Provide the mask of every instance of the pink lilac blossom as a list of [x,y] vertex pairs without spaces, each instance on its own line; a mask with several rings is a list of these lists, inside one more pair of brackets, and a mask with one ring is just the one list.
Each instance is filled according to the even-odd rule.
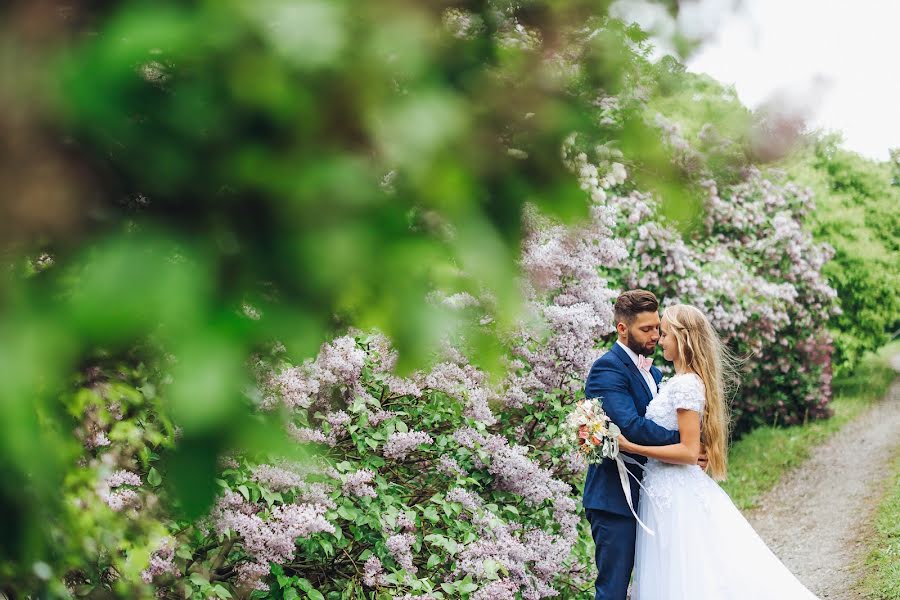
[[472,600],[515,600],[517,591],[521,587],[509,579],[501,579],[489,583],[482,587],[472,594]]
[[270,567],[268,563],[263,563],[251,561],[239,563],[236,568],[238,586],[252,590],[268,591],[269,587],[262,581],[270,573]]
[[466,395],[468,396],[466,406],[463,415],[488,426],[494,425],[497,421],[497,419],[491,410],[488,402],[489,396],[487,390],[481,388],[472,390]]
[[405,512],[401,512],[398,516],[397,521],[397,526],[401,531],[406,532],[412,532],[415,528],[415,523]]
[[377,496],[375,490],[371,484],[375,476],[374,472],[368,469],[363,469],[355,472],[346,474],[343,478],[343,485],[342,487],[344,494],[360,497],[369,497],[373,498]]
[[391,434],[386,443],[383,450],[383,455],[388,458],[403,460],[421,445],[429,445],[433,443],[433,438],[425,432],[415,431],[407,432],[395,432]]
[[[539,561],[549,560],[540,553],[547,551],[547,544],[541,544],[532,549],[520,536],[519,527],[516,523],[505,523],[496,518],[487,516],[474,521],[481,531],[478,539],[466,545],[457,556],[455,576],[471,575],[475,581],[481,581],[489,575],[486,566],[489,560],[499,564],[507,575],[507,579],[524,598],[535,599],[559,595],[549,583],[556,574],[546,574],[546,567],[539,572],[532,573],[532,566]],[[557,547],[557,560],[561,561],[569,554],[565,550],[563,556],[559,556],[561,547]]]
[[320,430],[313,429],[306,427],[298,427],[292,423],[289,423],[287,427],[289,435],[297,441],[303,443],[328,443],[331,439]]
[[442,455],[439,459],[436,469],[438,472],[449,477],[464,476],[468,475],[467,471],[460,466],[455,459],[449,456]]
[[254,480],[273,491],[285,491],[303,486],[305,482],[305,478],[297,473],[278,467],[266,464],[257,466],[252,469],[252,475]]
[[286,369],[273,379],[272,386],[278,391],[286,406],[292,409],[305,409],[310,407],[320,390],[318,367],[307,360],[303,365]]
[[416,540],[414,535],[407,533],[400,533],[389,536],[386,540],[385,544],[392,557],[396,560],[399,566],[410,573],[415,574],[418,570],[413,564],[412,546]]
[[346,412],[341,410],[327,414],[325,419],[331,427],[326,439],[326,444],[333,446],[338,443],[339,438],[343,437],[346,432],[346,425],[350,423],[351,418]]
[[306,482],[302,487],[297,490],[296,502],[323,506],[329,509],[333,509],[337,506],[331,496],[334,490],[334,487],[324,482]]
[[142,481],[139,475],[125,470],[117,470],[104,480],[109,488],[113,489],[124,485],[128,485],[138,487],[142,485]]
[[[295,542],[297,538],[310,536],[321,532],[334,533],[336,528],[325,518],[326,506],[316,504],[290,504],[273,506],[266,521],[260,517],[255,506],[248,503],[238,494],[227,492],[217,503],[213,511],[212,516],[217,533],[224,536],[230,531],[240,536],[243,548],[257,565],[266,565],[270,562],[284,564],[293,558],[295,551]],[[247,566],[249,575],[257,576],[262,571],[257,567]],[[251,578],[244,583],[254,583]]]
[[379,411],[369,414],[368,419],[370,425],[374,426],[378,425],[384,421],[397,415],[397,413],[392,411],[379,410]]
[[383,567],[381,562],[377,557],[373,555],[364,563],[363,576],[363,584],[367,587],[375,587],[384,582]]
[[775,380],[761,373],[776,371],[789,372],[795,363],[808,364],[807,360],[790,353],[791,341],[809,332],[819,336],[829,315],[835,313],[835,294],[820,270],[834,252],[825,245],[816,243],[803,227],[803,221],[813,210],[812,194],[791,184],[778,184],[751,167],[742,182],[722,190],[712,179],[702,182],[706,189],[705,236],[683,237],[673,225],[660,216],[658,202],[649,195],[635,192],[625,196],[610,195],[605,204],[615,211],[620,224],[616,232],[628,244],[628,255],[621,268],[625,283],[631,287],[649,287],[662,297],[664,305],[680,302],[693,304],[704,310],[725,340],[741,354],[750,355],[744,387],[735,405],[739,426],[778,415],[789,423],[804,416],[822,416],[828,395],[827,366],[820,366],[801,377],[799,385],[817,386],[823,395],[798,400],[792,408],[771,403],[762,418],[753,416],[764,398],[791,395],[789,390],[779,388]]
[[[599,273],[598,267],[619,265],[625,255],[625,246],[611,235],[615,220],[615,209],[601,205],[594,205],[590,224],[579,228],[568,228],[551,223],[532,209],[526,210],[522,262],[523,269],[528,276],[529,304],[533,314],[539,315],[545,326],[543,331],[530,327],[524,327],[513,353],[530,368],[526,373],[540,383],[543,390],[560,388],[575,392],[581,385],[581,378],[596,358],[595,341],[613,331],[612,301],[617,293]],[[504,400],[514,406],[526,404],[529,396],[534,394],[533,383],[529,382],[531,389],[525,390],[513,384],[507,384]],[[593,179],[596,168],[582,165],[578,168],[582,178]],[[520,369],[514,375],[523,377]],[[590,182],[584,185],[600,185]]]
[[481,508],[482,504],[481,500],[475,495],[461,487],[455,487],[447,492],[446,499],[449,502],[456,502],[462,505],[467,511],[476,512]]
[[352,337],[346,336],[335,339],[329,343],[323,345],[316,362],[319,372],[319,381],[326,385],[346,385],[351,384],[357,380],[365,364],[365,352],[357,346],[356,340]]
[[583,453],[576,450],[570,450],[563,455],[562,462],[568,472],[574,474],[584,473],[587,469],[588,465]]
[[179,571],[174,563],[174,553],[175,547],[173,538],[165,538],[158,549],[154,551],[151,555],[148,567],[141,572],[141,577],[144,583],[150,584],[153,580],[156,577],[168,574],[177,575]]
[[417,398],[421,396],[422,392],[421,388],[414,380],[401,378],[394,375],[387,375],[384,379],[385,384],[391,392],[391,396],[411,396]]
[[99,483],[97,490],[98,496],[113,510],[117,512],[121,511],[126,508],[139,506],[140,501],[138,493],[132,489],[117,489],[126,486],[140,487],[142,483],[141,479],[137,474],[124,470],[119,470],[114,472]]

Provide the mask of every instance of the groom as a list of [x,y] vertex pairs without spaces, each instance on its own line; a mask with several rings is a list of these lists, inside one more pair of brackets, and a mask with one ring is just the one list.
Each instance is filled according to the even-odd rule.
[[[647,406],[657,393],[662,374],[651,362],[660,333],[659,303],[653,293],[643,290],[631,290],[620,295],[615,302],[614,314],[618,339],[610,351],[594,362],[586,381],[585,392],[587,398],[601,398],[604,411],[628,439],[641,445],[666,445],[679,443],[679,433],[665,429],[644,417]],[[636,522],[626,501],[615,462],[609,459],[589,467],[583,494],[583,503],[596,547],[595,559],[598,571],[595,600],[625,600],[634,561],[636,533]],[[629,478],[634,507],[638,510],[639,486]],[[627,466],[640,479],[642,471],[636,466]],[[647,458],[635,455],[628,455],[643,464]],[[705,455],[699,463],[705,467]]]

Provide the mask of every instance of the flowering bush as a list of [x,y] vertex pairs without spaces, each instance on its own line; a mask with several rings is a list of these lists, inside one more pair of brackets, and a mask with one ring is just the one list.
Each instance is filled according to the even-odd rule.
[[[71,572],[65,583],[72,590],[108,585],[123,595],[142,596],[141,582],[154,584],[160,597],[294,597],[301,591],[314,598],[353,591],[354,597],[505,597],[542,598],[557,595],[563,589],[581,590],[589,579],[590,559],[571,550],[579,545],[579,509],[571,483],[576,473],[563,458],[570,441],[558,444],[543,414],[534,414],[531,430],[509,435],[509,424],[494,416],[490,405],[502,406],[499,392],[478,369],[450,358],[405,379],[392,374],[396,355],[383,336],[358,334],[326,343],[316,359],[298,367],[285,362],[282,352],[256,362],[260,393],[254,395],[259,412],[278,418],[301,446],[316,450],[307,458],[269,460],[237,453],[222,460],[218,478],[220,493],[212,510],[200,520],[185,520],[168,500],[158,467],[176,441],[176,431],[161,421],[168,434],[149,426],[166,409],[125,383],[90,383],[73,397],[73,412],[83,420],[85,469],[67,492],[78,499],[73,509],[101,519],[86,525],[95,543],[99,581],[80,571]],[[108,443],[95,444],[99,431],[108,433]],[[558,410],[563,395],[547,394]],[[531,441],[541,442],[543,451],[535,454]],[[544,415],[562,415],[544,406]]]
[[802,225],[813,206],[810,194],[789,183],[782,185],[765,178],[752,168],[743,182],[730,186],[720,195],[715,181],[703,181],[707,194],[703,228],[687,238],[660,216],[657,202],[649,195],[637,193],[614,197],[609,202],[619,210],[621,227],[616,233],[628,241],[629,251],[620,273],[627,287],[646,287],[657,292],[665,305],[680,302],[693,304],[704,310],[725,340],[746,361],[739,395],[734,402],[735,433],[739,434],[758,424],[793,423],[825,416],[830,398],[829,336],[826,326],[828,318],[836,311],[836,294],[822,275],[822,266],[832,255],[829,247],[814,242]]
[[[106,291],[72,310],[85,336],[120,348],[134,331],[192,340],[182,354],[155,365],[162,352],[128,353],[116,363],[105,349],[87,356],[75,386],[59,386],[77,447],[63,426],[68,466],[59,514],[48,515],[48,538],[56,542],[54,564],[0,565],[0,578],[16,576],[25,588],[52,594],[177,598],[540,598],[586,594],[593,578],[592,544],[583,527],[578,499],[585,463],[562,429],[591,364],[609,343],[613,328],[612,301],[624,287],[649,287],[667,302],[698,304],[739,353],[750,353],[742,395],[734,405],[739,427],[822,416],[828,400],[829,341],[822,324],[833,309],[834,294],[820,275],[829,250],[813,242],[802,226],[812,207],[808,193],[749,169],[736,184],[735,149],[702,128],[704,144],[728,149],[727,183],[710,179],[708,156],[695,150],[674,121],[641,117],[647,97],[640,31],[596,20],[559,34],[566,42],[543,49],[541,29],[516,21],[513,10],[486,7],[481,15],[451,8],[442,20],[457,39],[472,40],[495,27],[496,61],[535,75],[536,89],[556,81],[574,104],[591,106],[590,118],[553,121],[578,124],[584,131],[556,138],[526,107],[507,103],[514,81],[492,62],[477,86],[460,74],[476,68],[467,62],[447,69],[467,90],[498,87],[505,93],[477,98],[497,103],[495,152],[506,180],[480,170],[488,151],[456,165],[452,148],[433,160],[415,149],[434,144],[405,122],[417,112],[375,116],[344,131],[356,153],[363,132],[397,121],[410,147],[383,139],[378,169],[365,168],[357,155],[309,165],[308,179],[274,181],[257,174],[255,154],[207,167],[216,174],[242,163],[251,202],[262,192],[272,195],[271,214],[235,204],[236,233],[215,227],[213,246],[227,274],[252,255],[245,278],[271,277],[256,294],[264,308],[239,300],[239,317],[213,331],[199,325],[208,282],[194,262],[167,250],[152,281],[172,281],[123,298],[145,328],[134,328],[128,313],[106,312],[118,287],[99,276],[84,288]],[[323,344],[314,358],[290,361],[284,345],[259,350],[281,328],[290,346],[310,346],[322,339],[283,325],[300,323],[318,333],[337,306],[342,324],[386,314],[409,348],[428,310],[407,313],[389,301],[419,266],[419,250],[439,257],[427,264],[437,272],[429,299],[471,326],[455,333],[428,367],[401,377],[393,339],[354,329]],[[479,232],[483,208],[519,243],[525,316],[510,328],[495,291],[482,289],[502,268],[467,276],[458,267],[480,268],[466,242]],[[644,186],[646,170],[669,167],[664,151],[641,162],[616,147],[627,130],[661,137],[674,153],[674,167],[696,185],[694,199],[705,205],[705,221],[686,236],[666,216],[666,204]],[[323,237],[304,202],[280,202],[285,191],[323,199],[345,190],[347,219],[365,221],[363,206],[376,206],[387,245],[371,256],[391,264],[390,272],[372,269],[350,286],[344,274],[362,275],[354,252],[324,261],[324,254],[351,240],[369,250],[366,230],[338,229]],[[305,267],[316,256],[312,277],[294,265],[268,265],[271,240],[246,221],[250,212],[279,225],[301,222],[314,231],[273,228],[276,245],[299,237],[310,247],[278,247]],[[547,193],[588,205],[584,222],[565,226],[529,204],[521,214],[516,201]],[[627,37],[634,51],[602,87],[584,64],[607,52],[610,31]],[[146,299],[165,299],[169,289],[197,291],[180,321],[162,309],[148,318]],[[401,72],[420,63],[386,58],[391,93],[418,98]],[[474,363],[476,340],[491,340],[502,366],[489,373]],[[181,224],[186,213],[174,193],[157,215]],[[160,63],[142,68],[142,76],[162,87],[170,67]],[[437,212],[462,210],[447,200],[458,196],[476,198],[456,222]],[[288,317],[285,305],[327,307],[297,322]],[[250,347],[257,350],[248,370],[255,380],[232,375]],[[432,100],[435,108],[454,114],[469,96],[454,92],[450,104]],[[53,273],[53,258],[43,254],[30,265],[32,274]],[[418,40],[415,21],[395,24],[406,40]],[[545,163],[560,150],[565,183]],[[106,267],[135,264],[116,255],[94,271],[119,273]],[[176,136],[154,137],[148,151],[161,152]],[[377,191],[368,177],[386,165],[391,167]],[[553,115],[559,107],[545,98],[534,107]],[[244,284],[228,275],[228,305],[233,307],[232,287]],[[193,512],[211,495],[215,503],[198,517]],[[353,103],[328,107],[358,116]],[[42,422],[66,423],[39,409]],[[140,231],[143,223],[128,221],[127,231]]]

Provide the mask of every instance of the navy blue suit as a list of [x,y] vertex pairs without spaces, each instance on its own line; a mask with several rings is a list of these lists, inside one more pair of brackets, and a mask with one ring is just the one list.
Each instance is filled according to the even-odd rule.
[[[600,465],[589,465],[583,496],[583,505],[590,523],[596,547],[595,557],[598,571],[595,600],[625,600],[634,560],[636,522],[626,502],[615,463],[607,458]],[[666,429],[643,417],[652,398],[652,393],[641,373],[628,354],[619,344],[614,344],[611,350],[595,361],[586,380],[585,393],[587,398],[601,398],[604,411],[630,441],[643,445],[667,445],[680,442],[679,433]],[[637,511],[640,487],[629,478],[634,507]],[[658,386],[662,378],[661,371],[651,366],[651,373]],[[628,465],[629,470],[639,477],[643,474],[637,466]],[[646,457],[630,455],[642,464],[646,462]]]

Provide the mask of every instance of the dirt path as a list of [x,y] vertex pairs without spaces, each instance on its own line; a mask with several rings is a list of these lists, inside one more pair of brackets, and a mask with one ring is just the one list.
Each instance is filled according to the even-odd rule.
[[[773,551],[803,583],[822,599],[851,600],[858,598],[853,591],[866,550],[865,540],[873,510],[881,496],[891,458],[900,444],[900,379],[896,379],[885,399],[845,427],[829,441],[814,450],[811,457],[804,465],[788,474],[779,485],[763,497],[758,508],[747,513],[748,519]],[[900,356],[895,356],[894,367],[900,372]]]

